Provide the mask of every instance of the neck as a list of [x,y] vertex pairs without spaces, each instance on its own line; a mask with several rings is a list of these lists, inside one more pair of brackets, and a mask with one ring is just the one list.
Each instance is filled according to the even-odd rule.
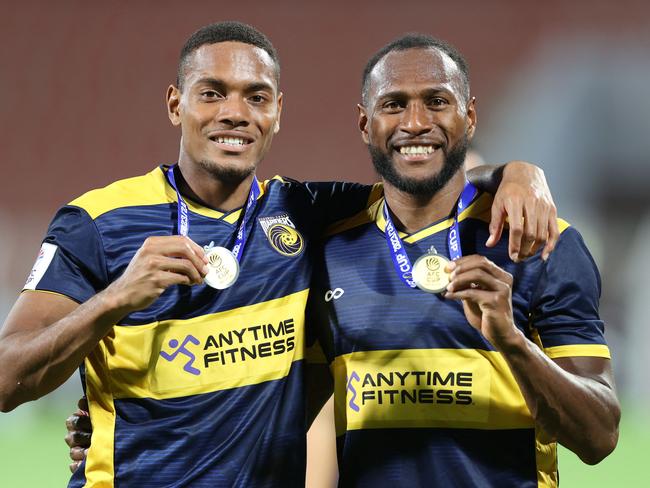
[[433,195],[427,196],[414,195],[401,191],[384,181],[384,195],[396,227],[401,231],[411,234],[434,223],[450,215],[463,189],[465,182],[465,171],[461,168],[445,186]]
[[178,162],[180,177],[178,182],[179,190],[182,194],[206,207],[226,212],[242,207],[246,202],[254,176],[254,173],[237,182],[224,182],[196,164],[186,164]]

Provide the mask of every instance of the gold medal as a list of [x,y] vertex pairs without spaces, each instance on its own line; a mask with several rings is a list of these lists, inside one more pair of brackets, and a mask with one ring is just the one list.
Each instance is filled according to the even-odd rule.
[[445,270],[446,265],[450,262],[447,258],[433,252],[428,252],[417,259],[412,268],[412,277],[414,282],[421,290],[431,293],[440,293],[446,290],[446,288],[450,281],[449,275]]
[[214,289],[224,289],[229,287],[234,284],[238,277],[239,271],[239,264],[236,258],[230,250],[220,246],[210,249],[207,253],[209,271],[204,278],[204,282]]

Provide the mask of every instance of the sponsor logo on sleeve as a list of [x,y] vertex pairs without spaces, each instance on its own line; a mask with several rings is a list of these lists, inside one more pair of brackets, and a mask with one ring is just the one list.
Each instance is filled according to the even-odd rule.
[[33,267],[28,277],[23,289],[35,290],[40,281],[49,267],[58,248],[56,245],[49,243],[43,243],[40,250]]

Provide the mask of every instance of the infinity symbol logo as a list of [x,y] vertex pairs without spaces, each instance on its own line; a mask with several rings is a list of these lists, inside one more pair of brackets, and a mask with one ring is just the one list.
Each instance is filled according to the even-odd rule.
[[328,290],[325,294],[325,302],[329,302],[334,299],[334,300],[339,298],[344,294],[344,290],[340,288],[336,288],[333,290]]

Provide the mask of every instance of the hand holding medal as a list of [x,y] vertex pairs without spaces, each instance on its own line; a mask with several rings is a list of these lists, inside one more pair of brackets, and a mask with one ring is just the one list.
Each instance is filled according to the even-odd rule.
[[[258,180],[254,176],[252,182],[243,216],[239,225],[232,251],[222,246],[216,246],[206,252],[208,271],[204,278],[204,282],[210,287],[221,290],[232,286],[238,278],[240,269],[239,265],[243,251],[247,241],[246,227],[260,192]],[[174,175],[175,165],[170,168],[167,173],[169,180],[177,195],[178,207],[178,233],[184,236],[188,235],[190,225],[187,205],[183,199],[176,184]]]
[[[441,293],[445,291],[450,281],[449,273],[446,269],[450,263],[449,259],[437,253],[433,247],[426,253],[418,258],[412,267],[409,258],[406,252],[403,243],[392,221],[386,202],[384,202],[383,212],[386,223],[385,235],[395,268],[402,281],[411,288],[418,288],[429,293]],[[449,252],[451,260],[459,259],[462,255],[459,234],[458,216],[472,201],[478,192],[474,186],[467,181],[458,200],[453,222],[448,233]]]

